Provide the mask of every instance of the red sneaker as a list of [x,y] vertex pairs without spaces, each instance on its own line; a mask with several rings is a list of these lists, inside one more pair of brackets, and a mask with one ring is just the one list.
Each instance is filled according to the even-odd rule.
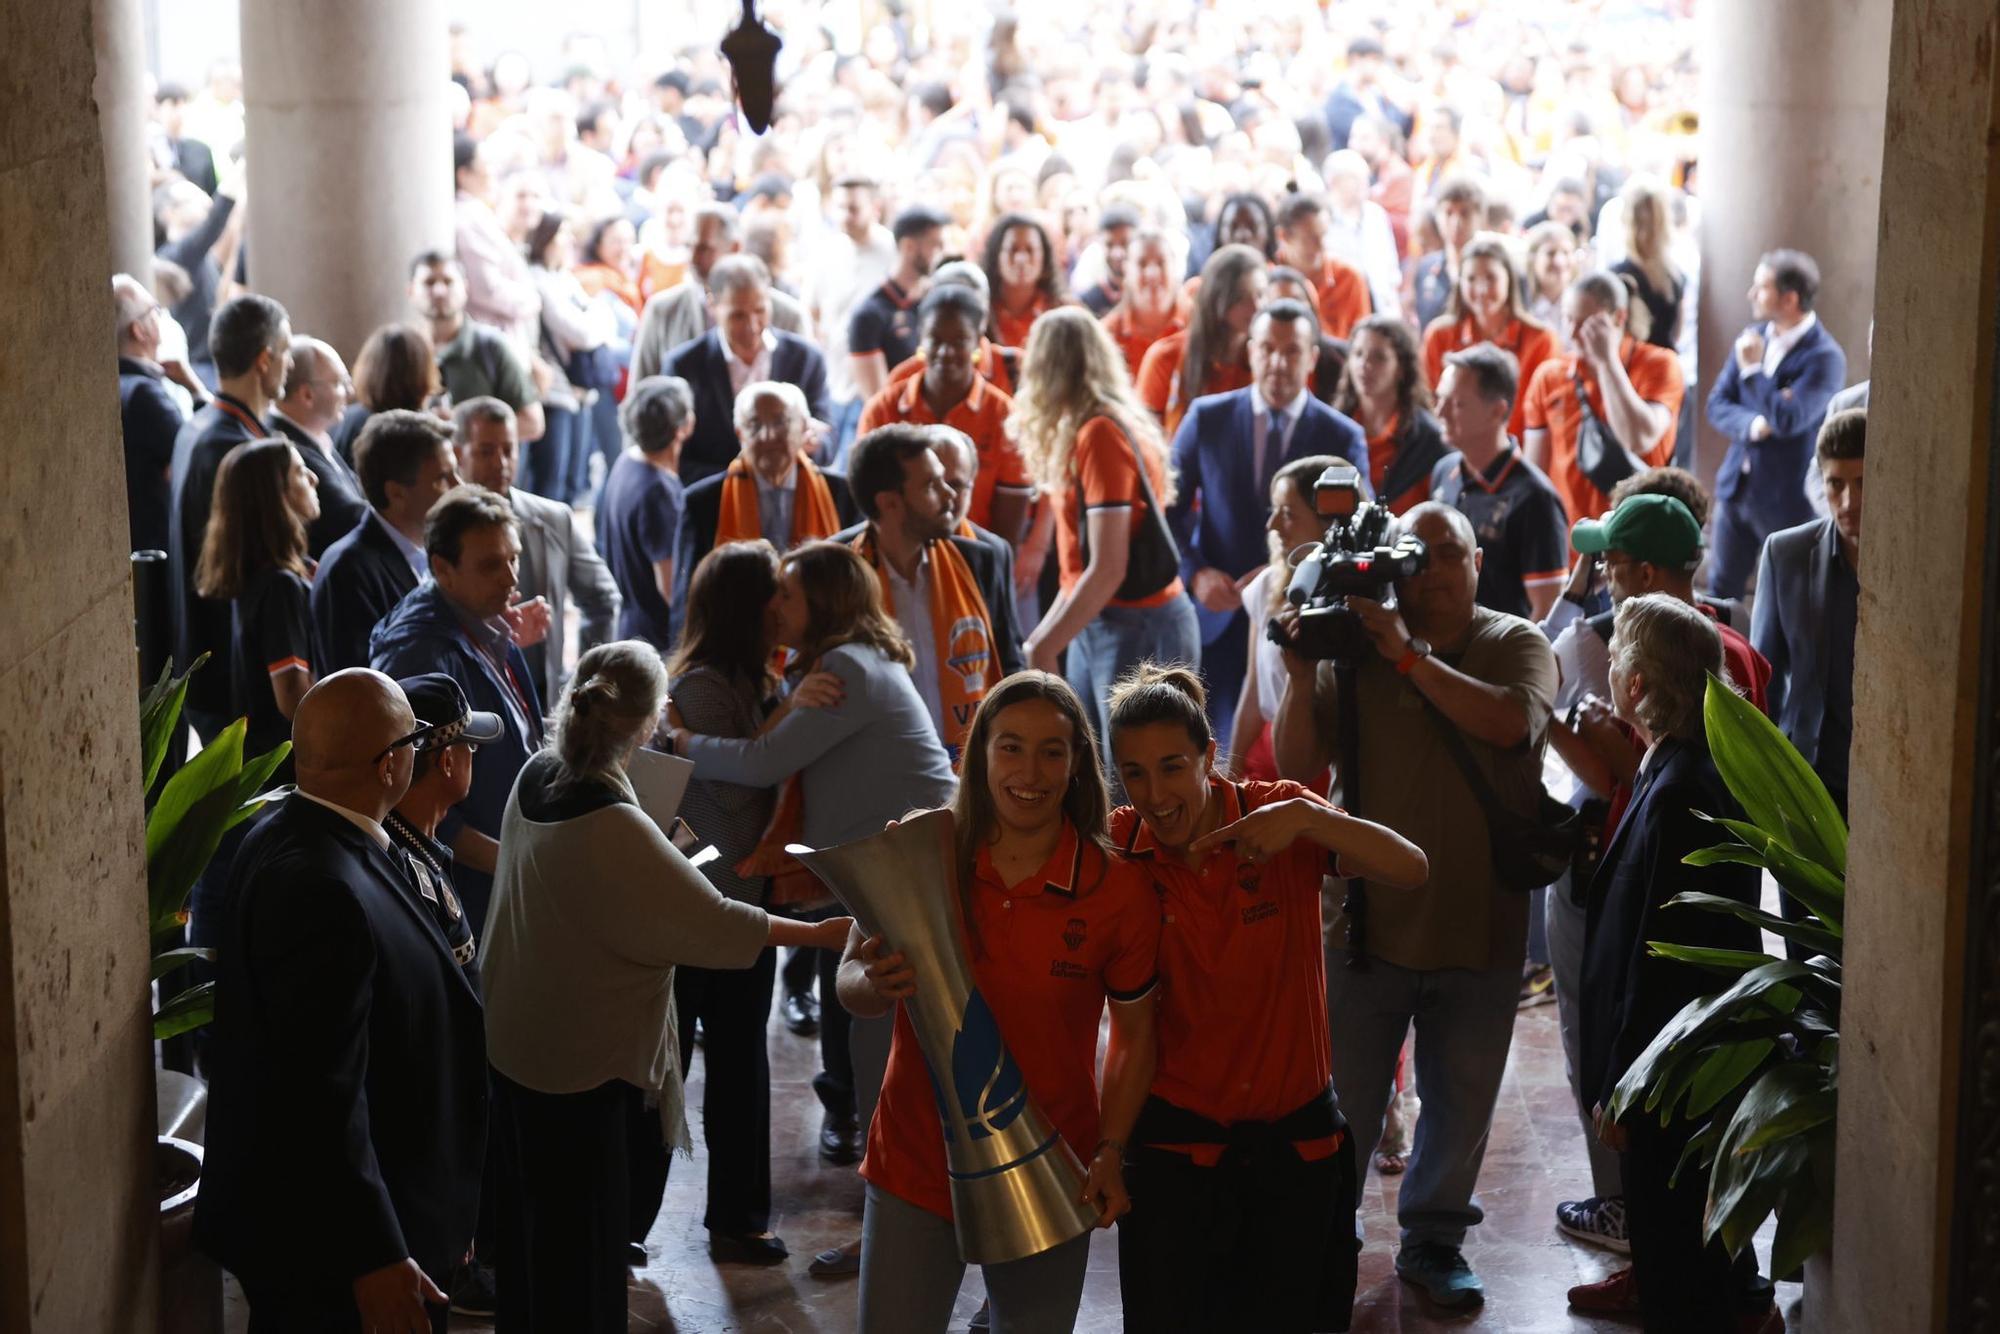
[[1640,1310],[1637,1285],[1632,1269],[1628,1266],[1599,1282],[1572,1287],[1568,1292],[1568,1302],[1571,1309],[1584,1314],[1613,1316],[1637,1314]]

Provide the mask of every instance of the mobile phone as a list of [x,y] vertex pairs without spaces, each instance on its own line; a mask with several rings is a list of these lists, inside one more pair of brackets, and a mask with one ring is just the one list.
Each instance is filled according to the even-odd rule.
[[669,834],[670,840],[676,849],[685,855],[690,854],[700,845],[700,838],[682,818],[676,816]]

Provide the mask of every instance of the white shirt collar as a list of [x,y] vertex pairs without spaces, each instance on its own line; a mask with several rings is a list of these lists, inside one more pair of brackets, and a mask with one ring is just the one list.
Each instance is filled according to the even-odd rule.
[[[1294,426],[1303,413],[1309,393],[1308,388],[1303,387],[1289,404],[1277,406],[1277,410],[1285,417],[1288,426]],[[1251,390],[1253,410],[1256,416],[1267,421],[1273,406],[1267,403],[1259,387],[1252,385]]]
[[757,359],[752,362],[745,362],[738,357],[726,335],[720,338],[726,361],[730,366],[745,370],[754,369],[757,363],[766,360],[771,352],[775,350],[777,343],[775,332],[768,326],[763,334]]
[[274,405],[270,410],[270,415],[274,418],[288,423],[296,428],[324,453],[331,453],[331,439],[322,432],[315,431],[306,427],[296,419],[292,418],[280,408]]
[[1808,312],[1802,320],[1789,331],[1782,333],[1773,332],[1769,340],[1765,362],[1767,370],[1774,369],[1783,359],[1817,324],[1816,312]]
[[423,547],[413,542],[402,532],[383,517],[380,511],[370,508],[370,516],[388,534],[405,556],[420,579],[427,575],[429,571],[427,555]]
[[302,789],[295,789],[296,796],[338,814],[366,834],[385,852],[390,848],[390,839],[384,827],[377,821],[350,809],[309,793]]

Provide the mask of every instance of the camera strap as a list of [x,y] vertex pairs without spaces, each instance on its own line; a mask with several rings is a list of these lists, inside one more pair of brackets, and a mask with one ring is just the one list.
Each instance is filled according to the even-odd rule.
[[1441,735],[1454,762],[1487,816],[1490,825],[1520,821],[1521,817],[1502,806],[1496,793],[1475,759],[1462,735],[1430,700],[1418,693],[1426,713]]

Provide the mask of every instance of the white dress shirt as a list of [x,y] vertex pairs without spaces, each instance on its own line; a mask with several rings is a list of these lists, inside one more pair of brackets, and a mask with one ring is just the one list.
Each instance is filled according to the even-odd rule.
[[1809,311],[1802,320],[1789,331],[1782,333],[1773,333],[1771,325],[1766,324],[1766,345],[1759,371],[1765,375],[1773,375],[1784,358],[1817,324],[1817,314]]
[[316,796],[302,789],[295,789],[295,796],[318,805],[337,814],[365,833],[385,852],[390,848],[390,839],[385,829],[378,821],[345,807]]
[[726,336],[721,339],[732,390],[732,400],[750,384],[770,380],[772,353],[777,344],[775,332],[766,327],[756,358],[748,363],[740,360]]
[[926,548],[920,551],[913,579],[906,581],[891,562],[884,559],[881,565],[897,621],[910,641],[915,658],[911,671],[913,681],[941,737],[943,733],[943,710],[936,647],[929,600],[931,569]]

